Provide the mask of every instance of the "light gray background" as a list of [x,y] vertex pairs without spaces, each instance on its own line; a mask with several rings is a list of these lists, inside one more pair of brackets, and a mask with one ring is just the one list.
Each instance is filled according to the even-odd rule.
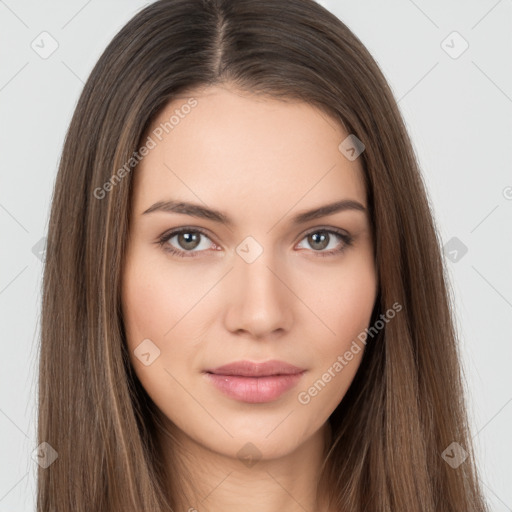
[[[472,426],[486,494],[495,512],[512,511],[512,443],[509,430],[512,423],[511,349],[512,307],[512,156],[512,0],[458,1],[395,0],[386,2],[333,0],[320,2],[347,24],[370,50],[389,81],[407,123],[422,168],[444,245],[451,243],[446,257],[456,302],[456,311],[468,391]],[[2,317],[0,369],[0,511],[34,511],[35,465],[30,456],[35,445],[37,353],[42,263],[32,250],[45,235],[52,189],[65,132],[83,84],[103,49],[117,32],[146,2],[134,0],[55,0],[40,2],[33,0],[0,0],[0,114],[1,168],[0,211],[1,238],[0,309]],[[43,47],[41,32],[46,31],[59,43],[56,51],[45,60],[30,47],[33,41]],[[453,58],[463,49],[464,39],[470,47],[457,58]],[[50,39],[45,39],[44,48],[50,48]],[[468,252],[461,254],[462,243]]]

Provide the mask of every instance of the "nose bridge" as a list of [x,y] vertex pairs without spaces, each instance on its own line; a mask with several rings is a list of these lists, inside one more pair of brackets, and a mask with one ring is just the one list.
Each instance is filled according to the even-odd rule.
[[278,278],[280,265],[276,261],[271,250],[260,250],[249,240],[248,245],[240,244],[235,255],[234,270],[231,277],[231,296],[229,302],[229,309],[226,316],[227,328],[233,332],[243,330],[260,337],[279,329],[289,330],[292,319],[292,305],[293,295],[280,280],[286,281],[285,276]]

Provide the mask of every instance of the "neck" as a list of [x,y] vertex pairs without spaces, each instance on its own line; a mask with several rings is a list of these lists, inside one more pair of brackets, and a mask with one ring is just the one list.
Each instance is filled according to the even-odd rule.
[[262,453],[260,458],[251,456],[251,449],[247,443],[238,454],[231,455],[208,448],[183,432],[164,417],[161,424],[166,426],[158,430],[158,441],[164,455],[164,463],[169,476],[172,480],[169,484],[177,511],[190,512],[237,512],[241,510],[245,512],[302,512],[306,510],[318,512],[328,512],[327,504],[318,502],[317,495],[322,463],[331,440],[331,430],[328,421],[313,435],[291,452],[279,458],[266,458]]

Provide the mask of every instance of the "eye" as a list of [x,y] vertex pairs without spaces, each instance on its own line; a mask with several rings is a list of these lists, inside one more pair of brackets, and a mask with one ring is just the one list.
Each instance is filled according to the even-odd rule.
[[181,229],[172,231],[164,234],[159,238],[159,243],[165,251],[183,257],[192,257],[199,253],[209,249],[217,250],[217,247],[208,237],[205,233],[196,228],[194,229],[183,228]]
[[[216,250],[221,249],[203,231],[197,228],[181,228],[163,234],[158,241],[159,245],[167,252],[180,257],[194,257],[209,249]],[[300,249],[307,249],[307,247],[301,246],[305,241],[317,256],[327,256],[341,253],[343,251],[352,244],[353,240],[351,236],[343,232],[330,228],[328,229],[319,228],[307,234],[297,246]]]
[[297,247],[303,249],[308,247],[301,246],[304,240],[319,256],[326,256],[340,253],[352,244],[353,240],[351,236],[338,230],[328,229],[318,229],[312,231],[305,236]]

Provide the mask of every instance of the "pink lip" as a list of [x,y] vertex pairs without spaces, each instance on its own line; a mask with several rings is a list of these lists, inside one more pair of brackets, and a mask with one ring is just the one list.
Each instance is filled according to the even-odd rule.
[[211,370],[206,370],[205,375],[219,390],[232,398],[249,403],[260,403],[273,401],[297,384],[305,370],[281,361],[274,360],[261,363],[255,363],[248,361],[241,361],[222,366]]

